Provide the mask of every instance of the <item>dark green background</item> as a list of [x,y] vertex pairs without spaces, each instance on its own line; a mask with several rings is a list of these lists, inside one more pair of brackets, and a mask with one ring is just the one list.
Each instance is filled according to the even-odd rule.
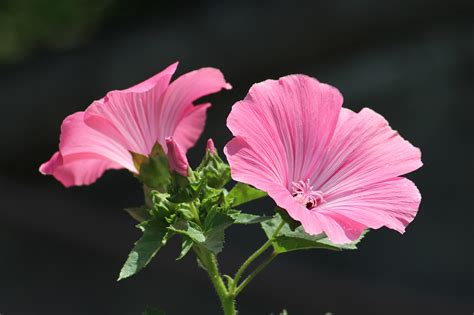
[[[4,315],[35,314],[138,314],[148,305],[160,307],[170,314],[219,314],[219,307],[209,282],[191,256],[175,263],[179,244],[175,241],[165,248],[147,269],[130,280],[115,282],[122,263],[140,233],[122,208],[141,203],[140,185],[125,171],[111,171],[91,187],[65,189],[50,177],[41,176],[36,169],[57,149],[60,123],[66,115],[84,108],[110,90],[128,87],[159,71],[176,60],[180,60],[179,74],[204,66],[219,67],[235,89],[208,97],[213,103],[203,137],[189,153],[190,163],[197,165],[204,149],[206,137],[213,137],[219,149],[231,138],[224,122],[233,102],[243,98],[252,83],[293,73],[305,73],[338,87],[345,97],[345,106],[355,110],[367,106],[384,115],[403,136],[422,149],[425,166],[410,176],[422,191],[423,201],[418,215],[404,236],[386,229],[370,232],[358,251],[344,252],[315,251],[292,253],[278,258],[239,298],[240,314],[269,314],[287,307],[290,315],[321,314],[329,310],[335,314],[470,314],[474,311],[473,196],[473,74],[474,58],[472,1],[378,1],[206,1],[194,3],[154,1],[53,1],[1,0],[0,5],[0,247],[0,313]],[[256,227],[236,227],[229,230],[225,251],[221,256],[224,272],[233,272],[246,256],[264,240],[264,234]],[[266,200],[249,207],[249,211],[272,213],[272,201]]]

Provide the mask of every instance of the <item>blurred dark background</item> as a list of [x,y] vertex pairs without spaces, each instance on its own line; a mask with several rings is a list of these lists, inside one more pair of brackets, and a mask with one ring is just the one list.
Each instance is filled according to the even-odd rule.
[[[1,136],[0,173],[0,311],[1,315],[32,314],[138,314],[148,305],[160,307],[169,314],[220,314],[218,302],[204,272],[198,268],[192,255],[179,262],[173,261],[178,253],[178,241],[171,242],[143,272],[129,280],[116,282],[117,275],[133,243],[140,235],[132,220],[121,208],[142,203],[141,187],[127,171],[110,171],[93,186],[65,189],[51,177],[41,176],[36,169],[57,149],[60,123],[66,115],[84,108],[110,90],[125,88],[141,81],[177,60],[181,61],[178,74],[205,66],[220,67],[235,89],[208,97],[213,103],[203,137],[189,153],[190,162],[196,166],[202,156],[206,138],[213,137],[220,150],[230,138],[225,119],[233,103],[244,97],[252,83],[293,73],[305,73],[338,87],[345,97],[345,106],[355,110],[367,106],[384,115],[403,136],[422,149],[424,167],[410,176],[422,191],[423,199],[418,216],[403,236],[387,229],[370,232],[357,251],[340,252],[316,251],[292,253],[279,257],[239,298],[239,314],[271,314],[287,308],[290,315],[332,313],[337,314],[470,314],[474,313],[473,152],[473,1],[234,1],[206,1],[196,2],[102,0],[90,1],[56,1],[0,0],[0,132]],[[265,239],[257,226],[229,229],[225,251],[221,256],[223,271],[232,273],[248,254]],[[271,213],[272,201],[264,200],[246,210]]]

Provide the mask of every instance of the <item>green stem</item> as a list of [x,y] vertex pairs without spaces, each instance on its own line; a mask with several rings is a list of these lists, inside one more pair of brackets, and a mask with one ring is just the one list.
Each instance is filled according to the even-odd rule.
[[236,288],[241,277],[249,265],[262,254],[271,246],[274,239],[280,231],[285,224],[286,223],[282,220],[266,243],[265,243],[250,256],[247,259],[242,265],[237,272],[234,278],[234,281],[232,287],[230,288],[230,292],[236,292]]
[[255,276],[273,261],[278,255],[278,253],[274,251],[271,255],[264,260],[250,275],[248,275],[236,289],[234,293],[236,297],[247,285]]
[[218,265],[216,256],[212,253],[206,249],[202,248],[194,247],[196,253],[201,261],[207,272],[215,289],[220,301],[225,315],[236,315],[235,300],[235,295],[230,293],[227,289],[222,278],[218,269]]

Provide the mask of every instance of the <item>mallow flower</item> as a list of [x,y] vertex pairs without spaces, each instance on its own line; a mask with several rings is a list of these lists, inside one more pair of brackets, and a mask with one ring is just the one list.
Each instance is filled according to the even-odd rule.
[[367,107],[357,113],[342,107],[343,97],[337,89],[305,75],[289,75],[276,80],[269,80],[253,85],[245,99],[235,103],[227,120],[227,126],[235,137],[225,146],[225,153],[229,162],[233,179],[253,186],[268,193],[280,208],[284,208],[293,219],[300,222],[306,233],[313,235],[325,233],[333,243],[342,244],[357,239],[365,228],[377,229],[384,226],[403,233],[406,226],[415,218],[421,199],[420,193],[412,181],[400,176],[415,170],[422,166],[420,150],[412,145],[391,128],[383,117]]
[[[67,117],[62,123],[59,150],[46,162],[40,166],[41,173],[53,176],[67,187],[77,185],[87,185],[93,183],[108,169],[126,169],[133,173],[138,173],[137,166],[131,154],[150,155],[155,144],[159,143],[166,154],[170,145],[174,148],[179,148],[180,154],[185,154],[188,149],[194,145],[203,130],[209,103],[194,106],[193,102],[202,97],[231,87],[225,80],[221,72],[213,68],[204,68],[184,74],[170,84],[170,79],[176,70],[178,63],[174,63],[161,72],[143,82],[125,90],[115,90],[107,93],[105,97],[92,103],[85,111],[77,112]],[[186,170],[179,169],[184,175]]]

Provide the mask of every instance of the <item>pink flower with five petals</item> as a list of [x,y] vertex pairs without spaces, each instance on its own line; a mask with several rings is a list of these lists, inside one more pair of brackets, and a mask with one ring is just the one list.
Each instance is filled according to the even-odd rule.
[[294,219],[300,222],[307,233],[314,235],[324,232],[333,243],[342,244],[357,239],[365,228],[375,229],[385,226],[403,233],[406,226],[415,218],[421,199],[420,193],[412,181],[400,176],[415,170],[422,166],[420,150],[412,145],[391,128],[382,116],[367,108],[357,113],[342,107],[343,97],[337,89],[305,75],[291,75],[275,80],[268,80],[254,85],[244,100],[234,105],[227,121],[227,125],[235,137],[225,146],[225,153],[230,164],[233,179],[252,185],[268,193],[270,197]]
[[103,98],[92,103],[85,111],[75,113],[67,117],[62,123],[59,150],[46,162],[41,165],[40,173],[52,175],[67,187],[77,185],[87,185],[93,183],[108,169],[127,169],[134,173],[138,172],[134,164],[131,152],[147,156],[151,153],[153,146],[158,142],[167,153],[166,138],[172,137],[183,153],[193,146],[202,132],[205,123],[206,113],[209,103],[193,106],[193,101],[212,93],[231,88],[219,70],[212,68],[204,68],[184,74],[170,84],[170,79],[176,70],[178,63],[174,64],[147,80],[128,89],[111,91]]

